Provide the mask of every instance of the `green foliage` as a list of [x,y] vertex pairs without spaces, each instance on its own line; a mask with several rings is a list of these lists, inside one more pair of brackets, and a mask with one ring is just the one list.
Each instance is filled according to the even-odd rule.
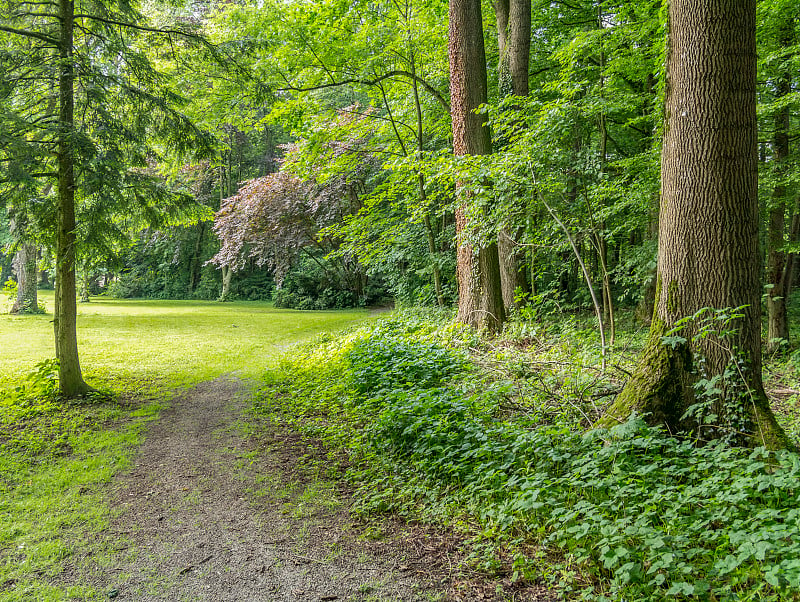
[[6,297],[9,302],[13,303],[17,296],[18,288],[17,282],[9,278],[4,282],[1,293]]
[[[735,342],[739,329],[737,322],[746,315],[742,312],[747,306],[719,309],[704,307],[693,314],[677,321],[674,327],[661,337],[662,344],[675,348],[689,342],[686,337],[690,337],[693,350],[693,362],[696,379],[694,383],[695,401],[686,410],[680,420],[690,419],[696,426],[695,436],[700,439],[720,439],[728,444],[745,445],[753,428],[748,409],[754,402],[754,394],[749,385],[745,375],[749,368],[747,358],[742,355]],[[722,351],[729,359],[721,373],[709,373],[707,362],[701,342],[710,342],[715,351]]]
[[298,351],[270,376],[256,408],[348,452],[348,475],[358,487],[357,511],[367,513],[391,510],[418,518],[472,525],[473,561],[485,569],[499,568],[494,551],[499,544],[512,557],[515,579],[541,579],[558,584],[577,599],[608,600],[637,599],[785,600],[800,593],[800,544],[795,536],[800,526],[797,485],[800,474],[800,458],[793,453],[729,448],[719,441],[701,447],[669,437],[637,417],[611,429],[583,432],[566,413],[553,413],[545,421],[531,410],[508,412],[507,402],[511,385],[470,365],[460,348],[481,346],[466,332],[441,323],[396,316],[337,338],[328,337]]
[[348,363],[354,390],[363,395],[380,395],[386,392],[408,388],[426,389],[438,385],[464,369],[466,360],[461,354],[457,354],[435,342],[428,343],[409,340],[407,335],[398,337],[391,334],[392,327],[386,328],[381,324],[369,337],[355,345],[345,356]]

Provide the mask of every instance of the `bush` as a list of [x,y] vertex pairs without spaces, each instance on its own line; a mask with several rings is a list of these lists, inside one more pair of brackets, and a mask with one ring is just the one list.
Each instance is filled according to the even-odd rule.
[[285,362],[260,397],[259,410],[276,414],[311,435],[349,453],[349,476],[358,486],[357,512],[395,511],[422,519],[476,524],[473,560],[483,568],[498,567],[491,550],[502,545],[513,558],[514,578],[546,579],[587,600],[707,599],[712,600],[785,600],[800,597],[800,457],[793,453],[728,448],[717,442],[698,448],[649,427],[637,416],[612,429],[585,431],[557,416],[547,424],[525,412],[505,412],[506,390],[493,386],[456,346],[476,343],[464,328],[400,316],[337,338],[320,339]]

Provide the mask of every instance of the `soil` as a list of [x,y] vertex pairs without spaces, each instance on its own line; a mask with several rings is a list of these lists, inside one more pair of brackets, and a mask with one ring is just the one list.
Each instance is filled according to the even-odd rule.
[[268,601],[272,602],[319,601],[388,601],[557,600],[558,596],[542,587],[511,582],[508,578],[471,574],[462,568],[461,540],[451,533],[389,519],[367,524],[356,521],[349,514],[347,492],[325,475],[327,467],[323,450],[278,427],[253,428],[251,419],[244,416],[250,399],[249,385],[229,375],[184,391],[150,426],[146,439],[127,474],[120,474],[113,485],[111,525],[81,559],[77,559],[60,578],[61,585],[90,584],[110,599],[125,601]]

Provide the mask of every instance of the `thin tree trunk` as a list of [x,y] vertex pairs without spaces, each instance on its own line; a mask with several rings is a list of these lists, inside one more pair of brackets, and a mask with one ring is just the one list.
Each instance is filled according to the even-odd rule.
[[[453,130],[453,147],[455,156],[491,154],[491,139],[486,117],[474,111],[487,101],[487,83],[480,0],[449,0],[449,28],[448,47],[451,87],[451,111]],[[505,314],[500,283],[500,272],[497,246],[494,242],[476,250],[462,240],[472,227],[467,221],[465,208],[469,200],[469,192],[460,184],[457,191],[456,230],[459,241],[457,253],[457,276],[459,287],[458,320],[482,330],[497,331],[505,320]]]
[[[523,97],[529,94],[529,65],[531,30],[531,0],[496,0],[494,4],[497,26],[499,57],[499,92],[501,97],[511,95]],[[527,277],[525,248],[520,244],[523,229],[505,227],[498,234],[498,246],[503,303],[507,312],[514,308],[517,292],[530,293],[530,288]]]
[[[785,184],[780,180],[772,191],[772,203],[769,213],[769,221],[767,237],[767,258],[766,275],[767,283],[770,287],[767,296],[768,324],[767,350],[772,352],[779,348],[780,344],[789,340],[789,330],[787,308],[787,299],[792,285],[787,279],[787,257],[783,247],[786,228],[787,192]],[[779,179],[785,175],[787,159],[790,153],[789,131],[790,125],[790,112],[788,106],[783,106],[775,116],[773,145],[775,162]],[[785,69],[777,80],[775,93],[777,99],[786,97],[791,91],[791,74]],[[782,24],[779,46],[784,48],[790,46],[793,40],[793,33],[790,20]]]
[[[430,217],[426,212],[424,216],[424,223],[431,264],[434,287],[438,307],[444,307],[444,301],[441,270],[437,256],[435,234]],[[424,150],[424,141],[423,118],[416,75],[416,62],[413,46],[410,53],[413,92],[417,130],[416,134],[418,154],[421,156]],[[425,179],[423,174],[419,173],[417,178],[419,195],[421,203],[425,204],[427,197],[425,189]]]
[[[599,424],[606,426],[625,420],[633,410],[672,432],[692,430],[702,438],[725,436],[729,441],[777,448],[792,446],[772,414],[763,388],[761,366],[759,217],[757,187],[755,0],[674,0],[669,3],[669,51],[667,57],[666,124],[663,145],[657,295],[649,339],[632,377]],[[734,321],[729,333],[698,336],[698,324],[688,321],[677,335],[671,334],[678,321],[708,309],[740,308],[741,318]],[[698,378],[714,379],[721,394],[701,398],[694,393]],[[665,345],[664,336],[680,337]],[[702,422],[716,415],[712,425]],[[701,410],[701,416],[688,410]]]
[[200,267],[201,265],[200,256],[202,248],[202,243],[206,227],[206,222],[202,221],[199,221],[190,266],[190,273],[188,291],[189,296],[192,296],[198,285],[200,280]]
[[232,278],[233,270],[229,266],[225,265],[222,268],[222,288],[220,296],[218,301],[226,301],[229,299],[230,291],[230,286]]
[[81,282],[80,293],[80,302],[85,303],[90,302],[90,278],[89,267],[88,262],[84,262],[83,266]]
[[[797,258],[797,253],[787,253],[783,277],[784,287],[784,293],[787,299],[791,294],[794,284],[796,276]],[[800,242],[800,196],[796,200],[790,227],[789,232],[789,242],[794,243]]]
[[73,43],[74,3],[70,0],[59,0],[60,33],[59,100],[58,168],[58,192],[56,254],[56,270],[57,288],[56,305],[54,313],[54,327],[56,354],[59,361],[59,390],[62,395],[69,398],[85,394],[91,389],[83,380],[78,353],[75,263],[76,251],[75,189],[73,145],[74,111],[74,82]]

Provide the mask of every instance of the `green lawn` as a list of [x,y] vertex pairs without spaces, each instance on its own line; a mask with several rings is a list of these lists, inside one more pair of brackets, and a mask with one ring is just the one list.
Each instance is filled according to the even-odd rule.
[[[78,563],[89,551],[97,559],[109,554],[95,545],[95,534],[107,527],[110,511],[106,504],[107,486],[115,474],[126,468],[141,441],[148,421],[155,419],[176,388],[231,372],[247,378],[260,375],[280,351],[319,332],[340,329],[370,316],[366,310],[307,312],[274,309],[268,303],[125,300],[98,298],[79,306],[78,335],[81,360],[87,382],[99,388],[112,391],[114,395],[71,401],[59,400],[37,392],[37,379],[25,379],[40,361],[53,357],[52,314],[20,317],[0,313],[0,602],[13,602],[105,599],[106,594],[80,585],[65,590],[49,583],[69,563]],[[40,293],[48,311],[53,312],[53,292]]]
[[[90,384],[113,384],[115,380],[166,379],[176,384],[189,384],[234,371],[245,377],[258,375],[277,353],[294,343],[320,332],[340,329],[369,315],[366,310],[320,311],[277,310],[266,302],[231,302],[129,300],[94,298],[90,303],[78,304],[78,330],[79,350],[83,371]],[[32,370],[36,363],[54,356],[52,326],[53,291],[42,291],[40,295],[50,313],[39,316],[13,316],[0,313],[0,373],[13,379]]]

